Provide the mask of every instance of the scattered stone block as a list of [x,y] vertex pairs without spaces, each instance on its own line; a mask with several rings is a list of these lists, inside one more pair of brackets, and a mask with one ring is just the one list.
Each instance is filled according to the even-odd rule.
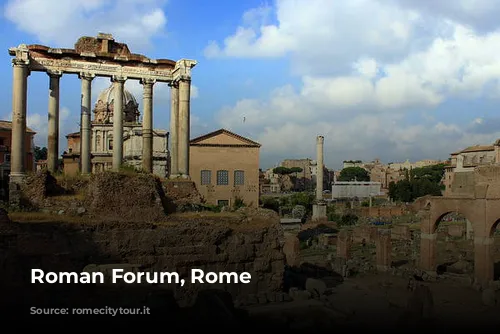
[[325,292],[327,289],[326,283],[324,281],[317,279],[312,278],[308,278],[306,281],[305,287],[308,292],[312,295],[318,298],[322,296]]

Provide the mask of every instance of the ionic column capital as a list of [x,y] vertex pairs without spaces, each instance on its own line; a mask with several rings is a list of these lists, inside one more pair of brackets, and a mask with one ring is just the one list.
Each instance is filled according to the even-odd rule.
[[144,78],[140,80],[140,84],[143,85],[154,85],[156,83],[156,79],[148,78]]
[[62,75],[63,74],[62,71],[56,70],[47,70],[47,72],[45,73],[47,73],[49,77],[54,78],[60,78]]
[[25,59],[17,58],[13,58],[12,61],[13,66],[26,67],[29,65],[29,60]]
[[95,74],[93,73],[86,72],[82,72],[78,75],[79,79],[81,79],[91,81],[95,78]]
[[178,81],[172,81],[168,83],[168,86],[171,88],[179,88],[179,84]]
[[124,76],[114,75],[113,77],[112,75],[111,81],[114,82],[124,83],[127,79],[128,78]]

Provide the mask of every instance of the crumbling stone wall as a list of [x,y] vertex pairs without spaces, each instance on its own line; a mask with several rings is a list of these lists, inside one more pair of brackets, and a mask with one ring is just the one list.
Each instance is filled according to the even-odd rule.
[[85,195],[85,206],[92,215],[104,219],[119,219],[119,221],[142,222],[154,222],[164,220],[166,212],[167,200],[163,191],[160,180],[149,174],[145,174],[139,173],[131,175],[119,173],[105,172],[107,173],[98,173],[91,176]]
[[199,204],[203,202],[203,199],[198,191],[194,182],[182,180],[183,181],[169,180],[164,182],[164,186],[165,192],[171,200],[176,207],[188,204]]

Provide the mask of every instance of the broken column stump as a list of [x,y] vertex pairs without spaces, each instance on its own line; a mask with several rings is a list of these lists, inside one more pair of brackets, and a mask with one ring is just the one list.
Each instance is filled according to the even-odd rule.
[[352,235],[351,231],[346,230],[342,230],[338,233],[337,242],[337,257],[341,258],[346,259],[346,260],[350,258],[350,254],[352,243]]
[[379,230],[378,237],[376,243],[376,265],[377,271],[385,272],[389,270],[391,266],[392,257],[391,256],[392,251],[391,234],[391,230]]

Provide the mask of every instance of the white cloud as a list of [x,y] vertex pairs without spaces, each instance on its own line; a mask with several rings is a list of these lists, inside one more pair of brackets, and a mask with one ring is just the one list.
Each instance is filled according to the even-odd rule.
[[[336,163],[349,158],[373,159],[377,154],[391,160],[405,159],[410,155],[415,158],[446,158],[449,153],[478,140],[488,143],[500,136],[498,131],[482,134],[470,133],[467,125],[454,124],[453,120],[442,121],[435,109],[445,101],[454,98],[500,98],[500,60],[497,56],[500,52],[500,32],[496,26],[487,31],[479,31],[481,15],[489,15],[488,10],[476,10],[467,17],[467,1],[460,2],[461,12],[446,6],[429,16],[424,8],[408,0],[404,7],[391,0],[361,0],[345,1],[313,0],[277,0],[274,10],[277,23],[262,23],[258,28],[248,23],[249,14],[245,14],[245,23],[220,44],[211,41],[205,50],[208,57],[264,58],[290,56],[292,73],[301,76],[300,88],[294,89],[290,84],[274,90],[267,100],[245,98],[220,111],[216,119],[225,127],[248,134],[263,144],[263,155],[275,158],[314,156],[314,139],[317,134],[325,134],[325,150],[336,154],[327,158],[327,162]],[[480,8],[492,8],[487,3],[500,3],[496,0],[484,0]],[[407,122],[408,118],[415,119],[414,124]]]
[[68,1],[46,0],[9,0],[5,8],[5,17],[17,25],[18,30],[35,35],[43,43],[61,47],[71,47],[81,35],[95,36],[99,32],[112,33],[117,41],[127,41],[133,52],[149,47],[152,36],[163,33],[167,20],[161,7],[165,0],[74,0]]

